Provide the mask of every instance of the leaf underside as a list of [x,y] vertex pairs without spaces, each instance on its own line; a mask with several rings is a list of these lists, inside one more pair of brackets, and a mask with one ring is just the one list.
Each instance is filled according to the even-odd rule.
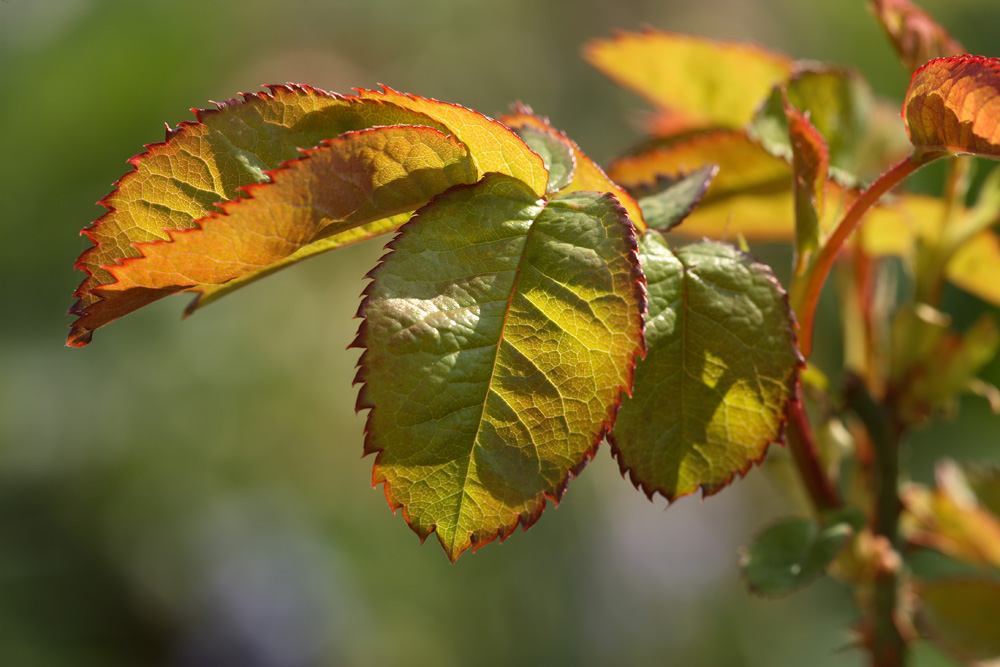
[[905,67],[912,72],[928,61],[934,58],[966,53],[966,49],[925,11],[908,0],[869,0],[872,10],[890,39]]
[[632,398],[625,398],[609,440],[623,473],[628,473],[633,483],[651,497],[656,491],[671,501],[701,488],[706,496],[718,491],[763,458],[770,443],[782,439],[785,405],[791,397],[801,359],[795,343],[794,326],[785,294],[767,267],[728,245],[702,241],[672,252],[658,233],[648,233],[640,238],[639,255],[646,276],[649,305],[645,331],[648,356],[637,365]]
[[[272,86],[265,92],[220,104],[218,109],[196,112],[197,120],[168,131],[166,142],[149,146],[147,152],[130,160],[134,168],[101,203],[110,211],[84,232],[96,245],[82,254],[76,265],[88,275],[77,291],[78,302],[70,312],[80,316],[70,332],[69,345],[86,345],[95,329],[165,295],[186,289],[202,290],[213,298],[299,259],[394,229],[413,210],[450,185],[474,182],[486,171],[506,173],[525,182],[541,196],[548,177],[541,159],[506,127],[466,108],[393,92],[360,91],[357,97],[339,96],[304,86]],[[321,165],[335,171],[318,173]],[[234,280],[234,286],[214,288]]]
[[548,498],[558,501],[571,475],[581,470],[613,422],[623,389],[630,387],[635,356],[642,351],[641,314],[645,304],[632,227],[612,196],[583,192],[541,199],[523,183],[491,173],[475,186],[454,188],[429,204],[401,229],[382,262],[373,271],[359,315],[364,317],[355,346],[366,348],[360,360],[358,409],[368,408],[365,453],[378,452],[372,483],[382,483],[390,507],[402,509],[405,520],[422,539],[434,531],[450,559],[455,560],[465,549],[507,537],[519,523],[526,528],[538,519]]

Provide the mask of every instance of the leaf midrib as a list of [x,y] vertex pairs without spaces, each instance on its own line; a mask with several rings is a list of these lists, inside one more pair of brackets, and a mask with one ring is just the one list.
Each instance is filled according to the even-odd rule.
[[475,449],[476,449],[484,420],[486,406],[493,387],[496,369],[498,363],[500,348],[505,339],[505,332],[514,296],[517,292],[519,282],[527,254],[528,247],[537,225],[538,220],[547,208],[548,200],[541,209],[532,219],[522,248],[521,255],[514,276],[500,328],[500,334],[495,345],[496,351],[494,359],[482,404],[482,409],[477,424],[477,428],[468,457],[467,465],[462,478],[460,497],[456,514],[456,529],[451,538],[450,550],[453,554],[460,530],[465,501],[468,495],[468,480]]

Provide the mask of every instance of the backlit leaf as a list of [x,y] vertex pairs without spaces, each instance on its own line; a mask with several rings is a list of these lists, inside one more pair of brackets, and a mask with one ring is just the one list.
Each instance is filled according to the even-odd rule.
[[671,500],[702,488],[706,496],[719,490],[763,458],[769,444],[782,438],[785,406],[792,393],[801,358],[796,347],[794,327],[785,294],[767,267],[729,245],[702,241],[672,252],[659,233],[647,233],[640,238],[640,261],[647,278],[649,309],[646,322],[647,357],[637,365],[632,398],[624,399],[616,425],[609,438],[621,469],[650,497],[656,491]]
[[613,422],[623,389],[630,388],[635,355],[642,353],[643,280],[636,256],[633,228],[613,196],[581,191],[541,200],[527,185],[505,176],[490,173],[477,185],[452,189],[434,200],[401,229],[388,254],[374,271],[359,314],[365,318],[355,345],[366,348],[360,360],[358,409],[369,408],[365,452],[378,452],[372,483],[383,483],[387,499],[422,539],[434,531],[452,561],[468,548],[507,537],[519,523],[527,528],[539,518],[547,499],[559,500],[571,475],[581,470]]
[[635,199],[618,184],[609,178],[601,168],[592,160],[564,133],[552,127],[548,119],[534,114],[529,107],[516,103],[512,113],[500,117],[500,121],[518,132],[530,128],[555,135],[572,151],[575,165],[571,181],[560,192],[564,193],[582,191],[611,192],[626,210],[631,221],[641,232],[647,228],[642,212]]
[[668,231],[683,221],[695,208],[704,196],[719,168],[715,165],[707,165],[688,175],[683,175],[675,180],[662,179],[659,191],[641,198],[639,204],[650,228],[662,231]]
[[935,58],[965,53],[966,49],[925,11],[908,0],[869,0],[870,8],[891,40],[905,67],[912,72],[924,63]]
[[584,56],[591,64],[615,81],[643,96],[668,114],[670,134],[697,128],[712,127],[741,128],[751,119],[757,107],[775,85],[786,80],[792,74],[794,63],[787,57],[750,44],[717,42],[705,38],[651,30],[638,33],[620,33],[608,40],[594,40],[585,47]]
[[917,615],[918,624],[923,634],[963,660],[978,661],[989,660],[1000,657],[1000,614],[1000,583],[992,579],[954,578],[924,582],[917,586],[916,591],[922,606]]
[[222,284],[202,284],[184,290],[198,294],[185,309],[185,315],[189,315],[199,309],[240,288],[296,263],[323,253],[367,240],[393,231],[412,217],[412,212],[407,212],[344,231],[306,245],[285,258],[275,262],[263,269],[247,272]]
[[780,597],[801,588],[822,575],[844,547],[853,532],[851,525],[841,522],[824,526],[815,520],[806,518],[789,518],[772,525],[758,535],[751,547],[742,554],[740,564],[744,580],[751,592],[770,597]]
[[418,126],[396,126],[346,133],[306,152],[304,157],[286,163],[281,169],[266,172],[272,181],[243,188],[249,196],[224,203],[221,212],[209,213],[192,228],[169,232],[167,240],[137,244],[141,256],[103,267],[115,279],[90,291],[102,299],[88,306],[72,327],[70,344],[86,343],[94,330],[161,297],[192,286],[221,283],[271,268],[317,240],[414,209],[452,185],[474,182],[478,174],[464,146],[433,128]]
[[919,152],[930,154],[942,152],[1000,158],[1000,59],[969,55],[934,59],[915,71],[904,99],[903,112],[911,142]]
[[384,86],[382,91],[357,90],[358,95],[363,99],[389,102],[396,106],[425,114],[448,128],[450,134],[467,147],[481,174],[493,172],[506,174],[528,184],[539,197],[545,194],[549,177],[542,159],[521,141],[511,141],[517,137],[507,127],[477,112],[458,105],[398,92]]
[[613,180],[628,189],[639,192],[653,191],[661,178],[675,178],[680,174],[688,174],[707,165],[718,165],[719,170],[698,206],[676,231],[688,237],[733,238],[738,232],[750,240],[790,240],[794,230],[791,168],[785,160],[771,154],[740,131],[718,131],[695,136],[617,160],[609,167],[608,173]]

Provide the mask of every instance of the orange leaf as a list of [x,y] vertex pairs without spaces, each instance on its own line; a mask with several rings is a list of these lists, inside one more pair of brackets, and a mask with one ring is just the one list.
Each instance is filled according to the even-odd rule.
[[941,58],[930,61],[914,73],[904,101],[903,110],[911,142],[919,152],[932,154],[943,152],[958,154],[972,154],[984,157],[1000,158],[1000,59],[967,55]]
[[168,239],[134,244],[141,255],[101,267],[115,279],[90,291],[101,299],[82,310],[70,333],[70,344],[86,344],[95,329],[161,297],[192,286],[223,283],[234,278],[266,269],[319,239],[416,208],[452,185],[474,182],[478,176],[464,146],[435,129],[417,126],[395,126],[348,133],[307,151],[303,157],[267,174],[273,181],[242,188],[249,196],[224,203],[221,211],[202,218],[194,228],[168,231]]

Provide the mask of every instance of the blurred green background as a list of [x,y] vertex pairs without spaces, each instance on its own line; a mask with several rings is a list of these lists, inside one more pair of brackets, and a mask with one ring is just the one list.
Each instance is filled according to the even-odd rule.
[[[533,530],[450,564],[436,544],[422,546],[369,483],[372,459],[360,459],[363,418],[353,412],[354,315],[363,275],[381,254],[382,241],[344,250],[277,275],[180,322],[185,296],[166,299],[101,331],[84,351],[63,347],[72,292],[82,277],[71,265],[86,243],[77,232],[102,212],[94,204],[128,168],[125,161],[200,106],[270,83],[297,81],[340,92],[381,83],[499,115],[513,100],[525,100],[602,163],[638,139],[635,122],[644,104],[597,74],[578,55],[585,40],[644,25],[762,43],[791,55],[857,66],[886,95],[900,98],[909,80],[860,0],[656,0],[357,0],[174,0],[0,0],[0,273],[0,559],[0,665],[20,667],[141,665],[283,667],[342,665],[861,665],[864,656],[845,648],[854,614],[847,589],[826,580],[789,599],[769,602],[748,597],[737,578],[737,551],[767,519],[796,511],[765,473],[757,472],[707,502],[688,497],[665,511],[623,481],[606,447]],[[913,474],[926,479],[935,456],[996,457],[997,419],[970,400],[957,421],[923,430],[914,437]],[[972,52],[1000,56],[1000,4],[993,0],[928,0],[924,3]],[[948,294],[960,320],[981,305],[969,296]],[[932,649],[919,647],[917,665],[949,664]]]

